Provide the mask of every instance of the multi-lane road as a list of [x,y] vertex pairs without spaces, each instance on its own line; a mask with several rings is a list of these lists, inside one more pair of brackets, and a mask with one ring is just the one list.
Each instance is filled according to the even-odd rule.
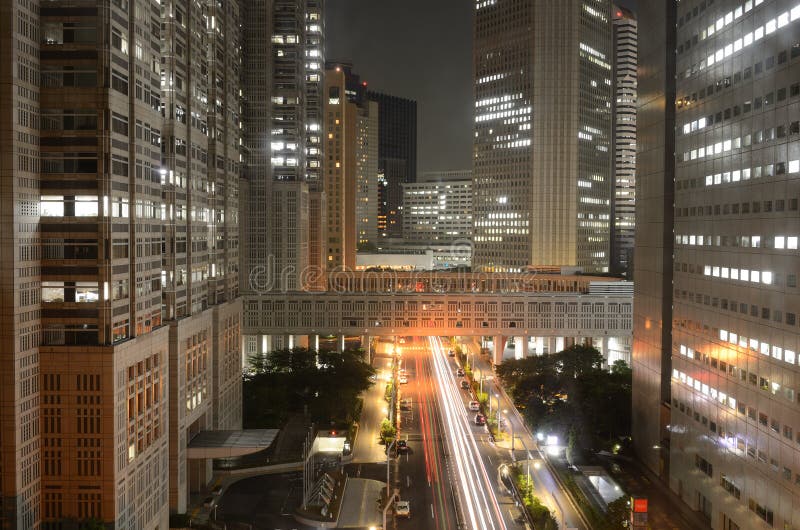
[[401,396],[407,403],[401,407],[400,426],[401,439],[408,439],[409,451],[399,456],[395,484],[399,487],[401,498],[411,500],[412,516],[408,521],[398,520],[398,529],[442,529],[511,530],[522,529],[522,513],[510,495],[498,481],[498,469],[504,451],[489,443],[486,428],[474,425],[475,412],[468,411],[468,404],[472,397],[467,390],[461,390],[455,372],[457,367],[447,353],[440,339],[432,337],[407,343],[402,348],[402,364],[410,382],[401,386]]

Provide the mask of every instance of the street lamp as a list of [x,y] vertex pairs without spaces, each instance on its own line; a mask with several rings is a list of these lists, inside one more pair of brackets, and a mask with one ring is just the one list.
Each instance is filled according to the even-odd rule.
[[390,465],[391,451],[396,442],[395,438],[389,445],[387,449],[387,467],[386,471],[387,481],[386,487],[387,495],[387,499],[389,498],[390,486]]

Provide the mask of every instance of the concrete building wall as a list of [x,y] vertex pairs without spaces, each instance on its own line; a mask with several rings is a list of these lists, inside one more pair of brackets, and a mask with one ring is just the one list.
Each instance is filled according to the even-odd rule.
[[39,335],[41,331],[40,308],[41,279],[38,266],[39,232],[39,141],[37,137],[40,91],[37,83],[40,47],[38,25],[39,2],[13,0],[0,4],[0,105],[3,111],[0,115],[0,321],[4,322],[0,330],[0,527],[17,530],[41,528],[41,485],[40,386]]
[[[117,528],[167,528],[170,509],[170,465],[184,469],[185,433],[204,423],[190,415],[173,429],[168,423],[170,396],[202,395],[202,407],[211,411],[216,380],[227,424],[241,422],[241,401],[233,398],[240,384],[229,374],[215,378],[212,367],[218,358],[223,367],[238,363],[239,322],[238,187],[240,172],[239,3],[136,0],[132,3],[98,2],[87,6],[66,2],[3,4],[3,52],[14,50],[2,75],[2,109],[15,109],[0,126],[4,145],[13,146],[0,157],[3,249],[2,262],[3,345],[0,360],[0,440],[3,529],[60,528],[65,524],[96,519]],[[218,341],[212,340],[217,305],[225,303]],[[199,469],[186,475],[198,486],[207,475]],[[200,344],[179,342],[188,336]]]

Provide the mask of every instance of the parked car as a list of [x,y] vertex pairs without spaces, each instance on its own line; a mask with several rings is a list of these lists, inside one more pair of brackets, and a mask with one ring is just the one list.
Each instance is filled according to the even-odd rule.
[[456,372],[457,376],[461,377],[465,376],[465,372],[463,368],[458,368]]
[[408,383],[408,379],[407,376],[403,375],[402,374],[399,378],[400,385],[401,384],[406,384]]
[[410,501],[397,500],[395,504],[395,513],[397,517],[410,518],[411,514],[410,509]]
[[463,381],[462,379],[460,385],[461,389],[469,390],[468,389],[470,388],[469,383],[465,378]]
[[398,440],[397,443],[397,449],[398,453],[404,453],[408,451],[408,445],[406,440]]
[[469,407],[470,411],[476,412],[480,410],[480,405],[478,401],[469,401]]
[[448,352],[448,356],[450,357],[454,357],[455,355],[455,353],[453,349],[449,349]]
[[480,413],[479,413],[475,415],[474,420],[475,425],[481,426],[486,424],[486,420],[484,415]]

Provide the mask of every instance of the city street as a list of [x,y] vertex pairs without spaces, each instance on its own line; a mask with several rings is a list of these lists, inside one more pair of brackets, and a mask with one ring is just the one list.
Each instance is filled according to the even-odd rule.
[[[484,392],[488,393],[492,402],[492,415],[496,414],[499,407],[503,421],[503,431],[514,434],[514,451],[512,456],[511,443],[504,443],[509,461],[513,457],[513,461],[531,460],[535,465],[525,466],[526,473],[529,471],[534,483],[536,494],[545,505],[549,507],[561,528],[577,528],[582,530],[586,528],[565,492],[561,491],[538,448],[533,434],[526,428],[522,417],[497,381],[486,376],[483,386]],[[493,373],[489,358],[481,355],[479,344],[469,343],[461,346],[467,356],[468,363],[474,362],[477,372],[484,375]]]

